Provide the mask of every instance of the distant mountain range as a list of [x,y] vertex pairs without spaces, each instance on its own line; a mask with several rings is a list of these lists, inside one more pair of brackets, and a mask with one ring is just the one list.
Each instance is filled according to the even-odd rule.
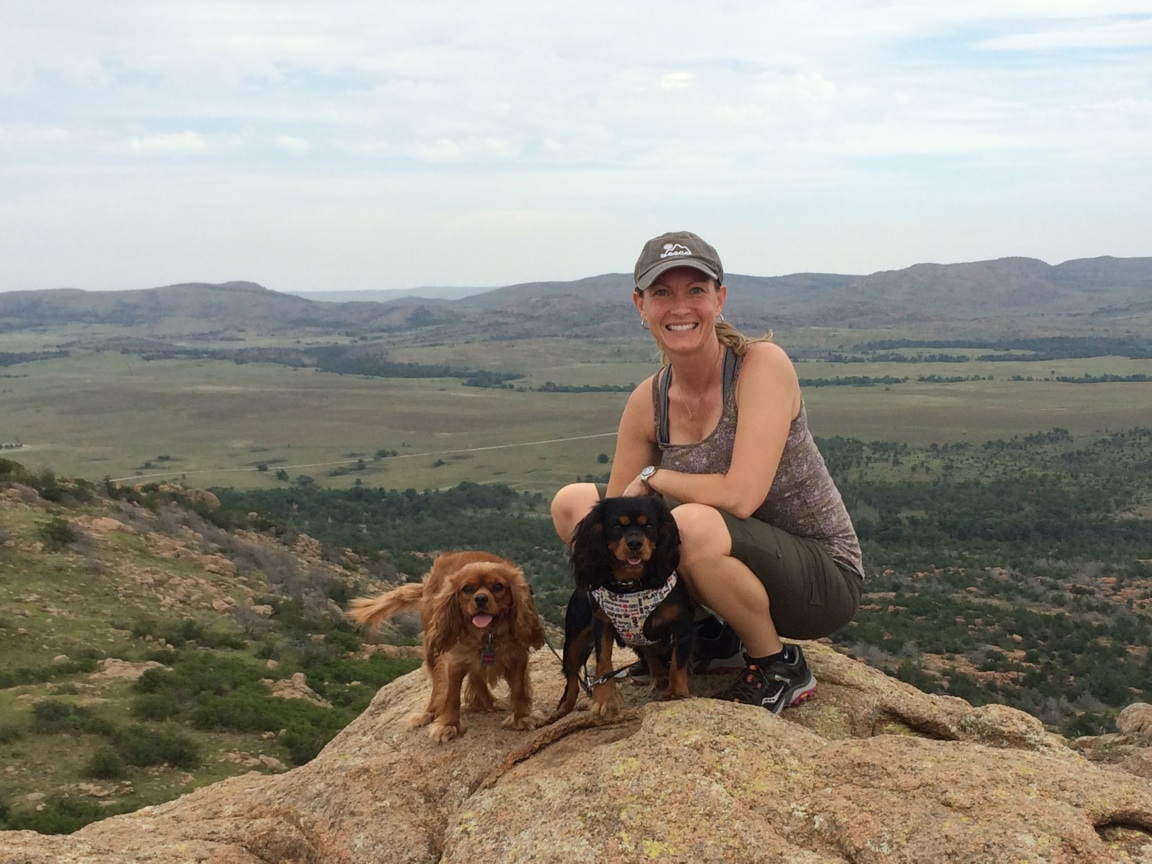
[[[175,285],[142,290],[89,292],[73,289],[0,292],[0,332],[79,323],[107,324],[151,333],[244,330],[269,333],[297,329],[364,334],[434,328],[440,338],[481,328],[491,338],[616,335],[635,332],[636,320],[629,307],[633,281],[628,274],[606,274],[574,281],[525,283],[470,294],[468,289],[431,289],[429,298],[409,294],[379,300],[379,292],[338,292],[300,296],[272,291],[250,282]],[[1029,257],[945,265],[925,264],[867,275],[805,273],[769,278],[729,273],[726,316],[748,332],[789,327],[876,328],[913,328],[922,336],[950,333],[1091,332],[1116,336],[1152,333],[1152,258],[1099,258],[1071,260],[1055,266]]]

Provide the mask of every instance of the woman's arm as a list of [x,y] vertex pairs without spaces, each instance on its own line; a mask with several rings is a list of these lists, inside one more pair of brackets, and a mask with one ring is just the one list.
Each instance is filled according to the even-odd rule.
[[[681,501],[707,504],[745,519],[763,503],[773,482],[793,419],[799,414],[801,400],[798,380],[793,365],[783,350],[772,342],[753,343],[744,357],[737,389],[738,422],[730,467],[727,474],[690,474],[664,469],[657,470],[648,484],[656,491]],[[639,488],[638,480],[628,491]]]
[[625,494],[648,494],[648,490],[634,484],[639,473],[646,466],[659,463],[660,453],[655,439],[654,410],[652,395],[652,375],[633,390],[622,414],[618,430],[615,454],[607,490],[607,496],[617,496]]

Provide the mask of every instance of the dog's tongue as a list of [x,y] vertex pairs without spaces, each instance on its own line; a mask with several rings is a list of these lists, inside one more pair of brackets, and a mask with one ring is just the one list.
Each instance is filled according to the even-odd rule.
[[642,563],[641,558],[637,557],[635,558],[630,558],[627,563],[631,566],[637,566]]
[[473,617],[472,622],[475,626],[481,629],[485,628],[493,621],[493,616],[489,614],[478,614]]

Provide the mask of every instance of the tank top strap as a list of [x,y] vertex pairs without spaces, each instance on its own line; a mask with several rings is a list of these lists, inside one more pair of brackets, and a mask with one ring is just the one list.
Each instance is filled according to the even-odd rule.
[[725,354],[723,370],[723,399],[726,404],[732,389],[738,370],[740,363],[740,359],[734,350],[729,346],[725,346]]
[[[669,443],[669,392],[671,381],[671,368],[669,364],[660,368],[653,379],[653,396],[657,442],[662,447]],[[731,346],[725,346],[722,377],[723,399],[726,405],[739,369],[740,359]]]
[[653,397],[655,412],[655,421],[657,441],[658,445],[662,447],[669,443],[669,390],[671,378],[671,366],[665,365],[660,368],[653,379]]

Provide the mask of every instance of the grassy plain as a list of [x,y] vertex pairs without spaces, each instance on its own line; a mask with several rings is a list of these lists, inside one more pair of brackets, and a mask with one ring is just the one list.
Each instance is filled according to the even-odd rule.
[[[523,374],[508,390],[466,387],[457,379],[392,379],[332,374],[271,364],[200,360],[143,360],[132,354],[72,347],[70,356],[0,368],[0,443],[19,442],[21,447],[0,452],[30,468],[93,479],[177,479],[190,485],[268,488],[306,474],[323,486],[344,487],[356,482],[388,488],[444,488],[464,480],[505,482],[518,489],[547,492],[572,479],[608,470],[599,457],[613,453],[616,427],[626,392],[553,393],[534,390],[544,384],[625,386],[639,383],[657,367],[653,344],[640,336],[631,340],[528,339],[516,342],[472,341],[418,345],[399,337],[389,351],[393,361],[448,364]],[[1081,360],[947,363],[943,362],[796,363],[801,379],[905,377],[904,383],[870,386],[809,386],[805,391],[811,425],[818,437],[840,436],[919,445],[1010,438],[1062,426],[1077,435],[1147,424],[1152,414],[1152,382],[1073,384],[1053,380],[1059,376],[1152,374],[1152,360],[1100,357]],[[85,334],[70,332],[68,340],[31,340],[27,334],[0,335],[0,351],[43,350],[67,342],[83,344]],[[843,334],[800,333],[797,344],[837,343]],[[983,379],[946,383],[917,380],[931,375]]]

